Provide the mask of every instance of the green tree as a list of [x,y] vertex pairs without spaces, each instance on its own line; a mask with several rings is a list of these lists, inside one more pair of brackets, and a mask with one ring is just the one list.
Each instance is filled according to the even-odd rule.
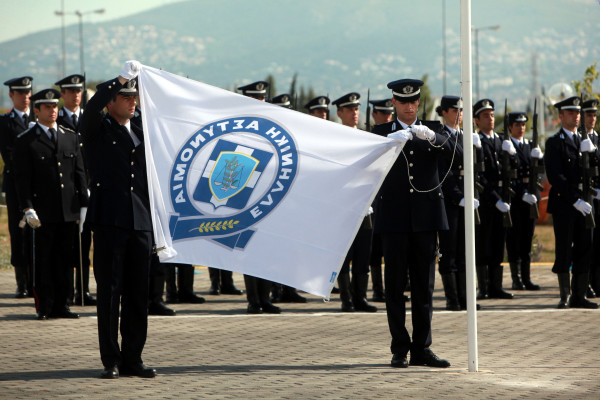
[[[597,68],[597,62],[594,62],[594,64],[587,67],[585,71],[583,79],[571,82],[577,94],[581,96],[584,101],[594,98],[600,102],[600,96],[598,93],[594,93],[593,88],[594,82],[600,78],[600,72]],[[600,130],[600,119],[598,119],[594,128],[596,131]]]

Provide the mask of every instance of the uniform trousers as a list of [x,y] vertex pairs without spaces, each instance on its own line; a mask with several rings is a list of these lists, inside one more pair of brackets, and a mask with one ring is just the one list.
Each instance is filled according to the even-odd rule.
[[512,227],[507,229],[506,243],[508,259],[509,263],[521,263],[521,265],[529,266],[531,262],[531,248],[535,226],[535,219],[529,218],[530,208],[529,204],[519,200],[514,200],[511,205]]
[[452,273],[465,272],[465,235],[464,212],[464,207],[445,202],[445,206],[449,229],[438,233],[439,237],[439,244],[441,256],[439,263],[439,273],[443,275]]
[[371,253],[371,247],[373,232],[373,228],[361,226],[347,254],[339,274],[349,274],[349,266],[352,261],[352,273],[358,275],[360,274],[365,275],[369,273],[369,265]]
[[481,222],[476,233],[476,264],[479,266],[487,266],[491,268],[500,268],[504,256],[505,234],[506,230],[503,225],[503,214],[494,206],[481,205],[479,209],[480,218]]
[[[142,362],[141,356],[146,340],[148,321],[148,309],[149,275],[152,245],[152,232],[138,231],[106,226],[93,226],[94,254],[93,268],[97,286],[97,303],[98,329],[101,359],[105,369],[121,364],[135,365]],[[118,343],[119,325],[119,307],[121,318],[120,324],[121,348]]]
[[581,213],[571,206],[572,209],[562,210],[562,212],[552,214],[555,239],[555,262],[551,271],[558,274],[563,273],[568,273],[571,266],[573,275],[587,273],[589,272],[592,253],[592,239],[593,230],[585,228],[585,219]]
[[77,227],[76,222],[44,223],[43,221],[41,226],[34,230],[32,238],[35,251],[34,280],[34,289],[37,313],[46,315],[59,312],[65,309],[69,292],[68,283],[68,273],[72,271],[71,254],[74,244]]
[[[432,342],[431,323],[433,307],[432,298],[434,287],[436,238],[437,232],[433,231],[425,232],[399,233],[382,233],[382,241],[385,265],[385,290],[388,324],[392,338],[391,345],[391,353],[405,355],[410,351],[412,355],[416,354],[420,356],[424,349],[428,348]],[[413,332],[411,340],[405,325],[406,313],[406,305],[404,294],[407,278],[407,269],[410,278],[411,286],[411,304]]]

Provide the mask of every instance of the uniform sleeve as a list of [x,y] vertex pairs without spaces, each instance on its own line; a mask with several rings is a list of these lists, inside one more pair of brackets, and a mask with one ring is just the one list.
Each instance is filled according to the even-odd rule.
[[14,166],[17,179],[16,180],[16,186],[19,206],[21,211],[29,208],[33,208],[32,201],[32,180],[31,165],[32,163],[31,154],[29,150],[29,142],[28,135],[22,135],[16,139],[14,149]]
[[103,109],[119,91],[122,87],[122,85],[116,77],[112,80],[104,83],[100,85],[97,92],[87,103],[80,122],[81,131],[84,143],[97,137],[101,132],[101,122],[103,118]]

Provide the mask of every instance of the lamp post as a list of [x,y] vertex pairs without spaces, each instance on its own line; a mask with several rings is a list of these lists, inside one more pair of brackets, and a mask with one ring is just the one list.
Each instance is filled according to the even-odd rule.
[[479,84],[479,58],[478,41],[478,37],[479,31],[488,30],[497,30],[501,28],[498,24],[493,26],[488,26],[479,28],[471,27],[471,29],[474,33],[475,43],[474,49],[475,55],[475,63],[476,71],[475,75],[476,91],[476,95],[478,100],[480,99]]
[[[80,62],[81,74],[85,74],[84,50],[83,27],[83,16],[89,14],[103,14],[105,11],[105,9],[98,9],[90,11],[82,12],[78,10],[72,12],[66,12],[63,10],[59,11],[55,11],[55,15],[60,16],[64,18],[64,15],[76,15],[79,19],[79,30],[80,52]],[[64,43],[63,45],[63,55],[64,53]],[[65,61],[63,61],[64,66]]]

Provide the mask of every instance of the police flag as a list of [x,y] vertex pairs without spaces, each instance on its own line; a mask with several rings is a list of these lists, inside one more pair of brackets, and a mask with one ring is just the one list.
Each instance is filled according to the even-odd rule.
[[138,77],[155,243],[162,261],[208,266],[248,274],[284,284],[328,298],[349,247],[383,180],[399,153],[402,145],[389,139],[263,102],[143,65]]

